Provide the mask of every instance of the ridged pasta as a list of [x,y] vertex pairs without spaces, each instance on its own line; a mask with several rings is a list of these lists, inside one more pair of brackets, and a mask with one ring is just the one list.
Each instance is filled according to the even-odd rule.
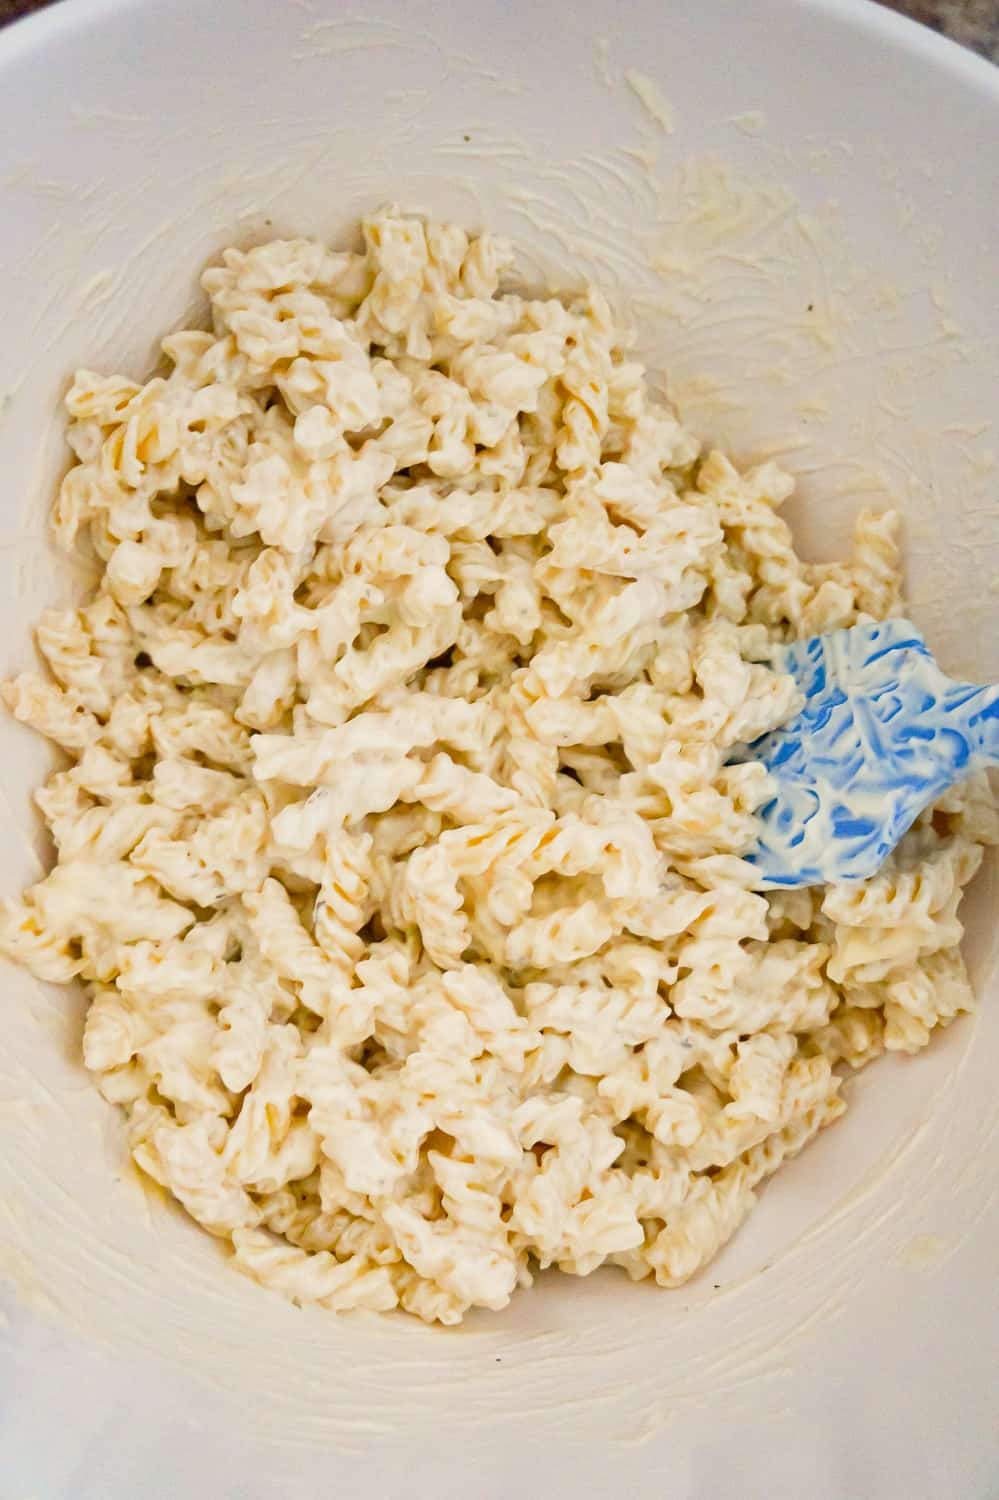
[[227,251],[203,276],[212,325],[165,338],[167,372],[143,384],[81,369],[65,398],[75,463],[59,489],[53,527],[63,547],[89,546],[103,570],[88,602],[40,616],[36,638],[49,675],[22,674],[1,688],[8,708],[70,756],[36,796],[58,853],[51,873],[0,908],[0,948],[43,980],[87,985],[83,1057],[106,1098],[124,1109],[134,1159],[212,1233],[231,1241],[236,1268],[293,1300],[335,1310],[400,1308],[425,1320],[456,1324],[470,1308],[501,1309],[540,1265],[584,1276],[606,1261],[671,1288],[696,1273],[736,1230],[765,1178],[843,1111],[839,1074],[888,1050],[914,1051],[974,1001],[960,959],[958,902],[999,822],[985,778],[951,792],[921,818],[880,874],[860,885],[759,895],[748,862],[769,780],[759,764],[728,765],[729,751],[787,720],[798,704],[792,682],[766,665],[773,643],[899,610],[897,518],[862,512],[849,563],[805,564],[779,511],[793,484],[773,463],[745,470],[699,445],[649,390],[599,292],[535,299],[508,288],[511,254],[503,242],[385,210],[363,223],[363,250],[339,252],[304,238]]

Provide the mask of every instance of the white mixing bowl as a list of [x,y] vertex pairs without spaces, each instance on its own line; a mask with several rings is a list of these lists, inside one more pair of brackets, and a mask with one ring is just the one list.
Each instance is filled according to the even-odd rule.
[[[812,556],[841,548],[860,505],[896,502],[906,515],[911,609],[952,671],[999,678],[999,524],[992,453],[999,346],[994,257],[999,238],[999,72],[864,0],[549,0],[549,4],[378,0],[352,14],[337,0],[70,0],[0,35],[0,458],[5,530],[0,556],[4,670],[25,665],[35,613],[74,585],[46,547],[45,518],[65,454],[58,402],[75,365],[144,374],[159,334],[187,318],[201,267],[224,245],[284,233],[349,234],[358,214],[388,200],[514,236],[530,278],[600,280],[639,327],[641,349],[696,427],[744,458],[777,453],[801,478],[793,516]],[[999,1492],[996,1407],[999,991],[988,975],[996,885],[988,870],[965,905],[982,1014],[956,1024],[918,1059],[887,1059],[856,1080],[847,1117],[776,1178],[747,1227],[708,1272],[677,1293],[602,1273],[585,1281],[548,1275],[505,1314],[474,1316],[459,1330],[295,1309],[228,1270],[221,1246],[143,1189],[125,1157],[120,1124],[80,1066],[81,1000],[5,967],[0,1075],[0,1264],[7,1321],[0,1333],[0,1495],[76,1500],[201,1496],[498,1497],[710,1496],[982,1500]],[[46,855],[28,799],[48,763],[40,741],[3,719],[4,894],[20,890]]]

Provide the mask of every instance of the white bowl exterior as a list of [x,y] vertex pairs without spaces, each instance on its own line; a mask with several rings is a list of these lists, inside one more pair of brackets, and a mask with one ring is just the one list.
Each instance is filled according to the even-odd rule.
[[[527,275],[565,285],[591,275],[608,289],[694,426],[744,459],[778,455],[801,480],[791,514],[810,554],[842,550],[859,505],[897,503],[906,514],[911,608],[951,671],[999,678],[999,514],[993,456],[999,320],[994,290],[999,73],[868,4],[727,0],[490,6],[388,0],[352,16],[333,0],[74,0],[0,36],[0,409],[2,669],[24,665],[37,610],[78,585],[46,547],[45,518],[65,458],[59,400],[76,365],[145,374],[160,336],[197,307],[197,272],[225,244],[301,232],[338,237],[383,200],[511,235]],[[737,1241],[689,1288],[664,1294],[609,1272],[581,1282],[551,1275],[501,1316],[476,1315],[458,1332],[294,1309],[230,1272],[217,1245],[144,1189],[124,1158],[120,1125],[79,1062],[81,1001],[6,967],[0,1086],[0,1307],[0,1466],[14,1493],[82,1500],[175,1494],[405,1496],[618,1496],[641,1483],[659,1496],[985,1497],[999,1486],[994,1387],[999,1330],[996,1282],[999,989],[989,977],[995,874],[986,870],[968,901],[971,957],[983,1004],[917,1060],[886,1060],[857,1080],[847,1118],[780,1174]],[[35,878],[46,849],[28,799],[46,764],[38,740],[5,719],[2,814],[8,839],[3,895]]]

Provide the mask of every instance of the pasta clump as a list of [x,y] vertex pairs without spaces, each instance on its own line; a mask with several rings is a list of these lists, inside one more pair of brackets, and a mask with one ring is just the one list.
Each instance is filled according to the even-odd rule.
[[973,1001],[959,953],[959,898],[998,828],[983,780],[953,793],[917,824],[879,876],[858,886],[759,895],[746,861],[768,780],[760,765],[727,763],[730,749],[784,722],[796,708],[794,684],[765,665],[772,644],[899,610],[896,518],[861,514],[852,561],[823,567],[801,562],[779,510],[793,483],[771,463],[743,472],[697,443],[650,393],[599,292],[535,299],[500,286],[512,258],[503,242],[387,211],[364,223],[362,252],[336,252],[304,238],[230,251],[203,278],[213,326],[164,339],[165,373],[144,383],[79,371],[66,398],[75,463],[59,490],[54,526],[63,548],[88,547],[103,570],[93,597],[76,609],[44,612],[36,635],[49,675],[21,675],[2,689],[11,712],[63,748],[69,760],[36,796],[58,852],[52,873],[1,910],[0,948],[45,981],[82,980],[90,995],[83,1056],[107,1098],[124,1107],[134,1159],[212,1233],[231,1240],[238,1268],[289,1297],[335,1309],[400,1307],[427,1320],[454,1324],[471,1308],[501,1309],[539,1266],[585,1275],[606,1261],[671,1288],[696,1272],[735,1231],[764,1179],[844,1109],[839,1063],[859,1067],[886,1049],[913,1051]]

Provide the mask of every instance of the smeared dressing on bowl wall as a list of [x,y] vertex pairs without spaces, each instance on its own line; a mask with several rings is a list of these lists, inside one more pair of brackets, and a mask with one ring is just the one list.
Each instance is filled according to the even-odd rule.
[[[911,610],[949,671],[979,677],[999,669],[984,626],[996,609],[999,522],[989,406],[999,355],[960,311],[968,289],[953,281],[952,226],[931,220],[925,202],[946,208],[947,162],[930,154],[904,170],[893,150],[830,130],[789,137],[779,118],[783,101],[761,94],[748,73],[725,105],[691,129],[693,86],[681,63],[653,65],[641,44],[588,27],[560,66],[587,104],[558,139],[544,110],[529,111],[532,70],[507,49],[448,40],[455,27],[363,13],[330,16],[318,0],[260,19],[290,59],[279,108],[262,96],[258,138],[230,129],[231,94],[199,106],[196,58],[184,109],[144,111],[141,91],[99,104],[84,82],[67,108],[92,169],[67,173],[31,149],[0,158],[0,193],[46,253],[44,295],[31,257],[7,259],[14,331],[0,357],[0,435],[20,522],[0,554],[18,617],[3,666],[24,662],[31,604],[79,593],[71,568],[57,576],[42,524],[63,459],[58,399],[75,364],[142,374],[154,363],[153,334],[188,318],[200,269],[223,246],[306,232],[339,239],[382,200],[510,235],[526,282],[564,288],[595,279],[635,329],[637,350],[694,429],[748,461],[775,456],[801,480],[789,513],[814,556],[833,551],[863,504],[898,504],[906,516]],[[445,1410],[454,1429],[538,1423],[580,1444],[598,1427],[604,1441],[639,1452],[723,1399],[727,1423],[770,1421],[769,1443],[801,1418],[801,1370],[846,1357],[849,1306],[877,1301],[919,1266],[921,1297],[932,1295],[994,1199],[970,1173],[934,1204],[926,1182],[994,1148],[999,1121],[982,1022],[962,1021],[915,1064],[882,1060],[868,1101],[866,1075],[851,1086],[852,1110],[766,1190],[766,1204],[706,1274],[680,1292],[660,1293],[611,1273],[565,1288],[544,1276],[512,1320],[475,1317],[458,1333],[292,1308],[227,1272],[222,1253],[127,1162],[120,1123],[80,1071],[81,1003],[17,975],[8,986],[24,1029],[0,1068],[0,1269],[34,1309],[80,1338],[78,1361],[174,1368],[254,1427],[260,1478],[281,1474],[287,1448],[362,1452],[375,1437],[401,1452]],[[2,816],[20,851],[6,890],[19,888],[41,855],[25,793],[43,774],[34,738],[8,725],[11,771]],[[984,984],[997,880],[986,870],[970,900],[972,974]],[[327,92],[362,74],[379,80],[377,135],[350,96],[331,132]],[[154,139],[183,184],[172,192],[148,149]],[[890,206],[871,235],[857,233],[874,198]],[[893,234],[905,238],[906,255],[878,255]],[[157,205],[132,222],[137,193]],[[886,1071],[898,1080],[885,1113]]]

